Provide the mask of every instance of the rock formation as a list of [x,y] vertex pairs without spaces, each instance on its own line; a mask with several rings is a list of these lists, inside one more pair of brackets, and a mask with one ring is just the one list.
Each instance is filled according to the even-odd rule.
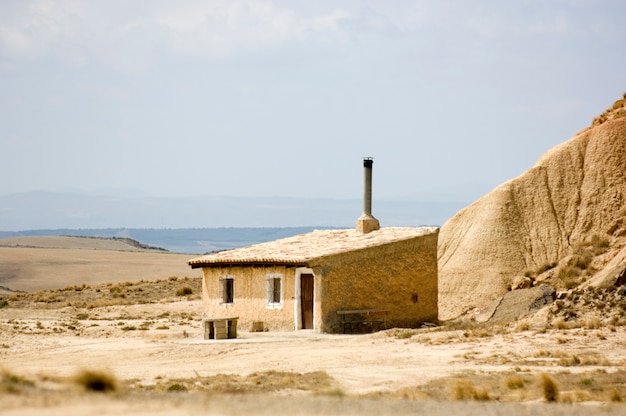
[[481,313],[510,290],[547,283],[557,289],[569,289],[582,285],[613,285],[620,276],[626,281],[626,204],[626,109],[623,98],[596,119],[590,127],[580,132],[571,139],[547,151],[533,167],[518,177],[503,184],[459,212],[442,226],[439,238],[439,308],[441,320],[448,320],[470,312]]

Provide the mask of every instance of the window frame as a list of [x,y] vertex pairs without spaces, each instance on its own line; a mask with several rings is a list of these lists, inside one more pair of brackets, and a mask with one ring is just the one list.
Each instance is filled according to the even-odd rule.
[[[235,286],[235,281],[234,276],[230,275],[220,276],[220,304],[225,305],[225,306],[234,304],[235,296],[234,290]],[[229,293],[228,287],[230,286],[230,297],[228,297]]]
[[[282,309],[283,305],[284,292],[283,275],[280,273],[270,273],[266,275],[266,309]],[[277,280],[279,283],[278,294],[276,288],[276,284]],[[276,300],[278,296],[278,302]]]

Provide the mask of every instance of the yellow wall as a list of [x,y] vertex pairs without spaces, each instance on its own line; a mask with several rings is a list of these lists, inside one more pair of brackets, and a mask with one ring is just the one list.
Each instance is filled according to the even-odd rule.
[[437,232],[430,235],[316,260],[316,264],[312,266],[321,285],[317,287],[321,302],[321,310],[318,316],[323,332],[342,332],[341,317],[336,314],[337,310],[365,309],[380,309],[388,311],[388,322],[390,327],[415,327],[424,322],[436,322],[438,313],[437,304]]
[[[263,321],[268,330],[294,330],[294,290],[295,286],[294,279],[295,269],[282,267],[228,267],[224,268],[204,268],[203,291],[203,316],[210,317],[239,316],[238,329],[246,331],[250,330],[253,321]],[[266,275],[278,273],[283,275],[282,286],[282,309],[267,309],[266,304]],[[222,304],[220,296],[220,278],[228,276],[234,278],[234,302],[230,304]]]

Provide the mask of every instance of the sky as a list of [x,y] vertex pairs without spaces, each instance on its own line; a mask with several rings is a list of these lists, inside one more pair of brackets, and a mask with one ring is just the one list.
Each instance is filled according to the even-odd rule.
[[530,168],[543,153],[583,129],[626,91],[626,56],[624,52],[626,4],[623,0],[455,0],[332,0],[300,1],[180,0],[58,0],[0,0],[0,195],[40,190],[183,197],[195,195],[360,198],[362,191],[362,157],[374,157],[374,199],[472,200]]

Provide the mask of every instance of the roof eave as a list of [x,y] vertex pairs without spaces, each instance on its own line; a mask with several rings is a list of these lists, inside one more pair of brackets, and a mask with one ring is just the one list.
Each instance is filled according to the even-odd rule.
[[216,268],[239,267],[271,267],[275,266],[294,267],[308,267],[308,262],[302,261],[256,261],[253,260],[249,261],[231,261],[209,262],[190,262],[188,263],[192,269],[205,268]]

